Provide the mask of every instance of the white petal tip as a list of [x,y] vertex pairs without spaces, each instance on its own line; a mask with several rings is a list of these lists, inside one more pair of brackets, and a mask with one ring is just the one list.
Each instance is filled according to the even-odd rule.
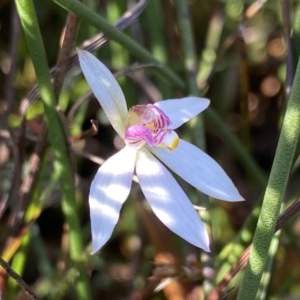
[[102,250],[103,246],[106,244],[109,239],[108,237],[106,240],[99,241],[92,239],[92,247],[91,254],[93,255]]
[[210,247],[203,249],[203,251],[210,253],[211,251]]
[[194,245],[197,247],[201,249],[205,252],[211,252],[209,244],[205,245],[203,245],[202,243],[198,245]]
[[93,255],[95,255],[97,251],[92,250],[90,254]]
[[201,224],[200,228],[196,229],[197,227],[198,226],[194,226],[194,230],[195,229],[192,233],[191,231],[187,233],[179,235],[180,237],[192,245],[201,249],[206,252],[211,252],[209,242],[209,238],[206,230],[198,216],[198,218],[197,223],[201,222]]
[[204,229],[200,229],[200,231],[203,231],[200,238],[199,237],[196,243],[193,244],[197,247],[201,249],[206,252],[211,252],[209,242],[209,238],[206,230],[203,228]]
[[235,195],[232,194],[226,195],[227,196],[223,198],[225,199],[220,198],[219,200],[222,200],[230,202],[241,202],[246,200],[237,192],[238,193],[233,194]]
[[195,246],[196,247],[201,249],[206,252],[211,252],[208,240],[208,235],[207,238],[204,242],[203,237],[203,235],[201,238],[197,238],[196,242],[195,240],[191,240],[188,238],[184,238],[186,237],[182,236],[183,239],[190,243],[190,244]]
[[92,248],[91,255],[95,255],[99,250],[100,252],[101,247],[97,247],[93,246]]
[[210,105],[211,101],[209,99],[205,98],[203,98],[195,97],[195,100],[196,98],[198,102],[200,100],[208,106],[205,107],[208,107]]
[[88,54],[92,54],[91,53],[85,50],[79,49],[81,48],[76,48],[76,49],[78,56],[83,56],[87,54],[90,55]]

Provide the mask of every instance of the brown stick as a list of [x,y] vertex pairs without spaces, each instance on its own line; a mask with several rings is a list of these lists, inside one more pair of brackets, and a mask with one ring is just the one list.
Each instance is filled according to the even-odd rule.
[[11,268],[9,264],[0,257],[0,264],[2,267],[20,286],[31,298],[32,299],[39,300],[38,296],[34,293],[24,280]]

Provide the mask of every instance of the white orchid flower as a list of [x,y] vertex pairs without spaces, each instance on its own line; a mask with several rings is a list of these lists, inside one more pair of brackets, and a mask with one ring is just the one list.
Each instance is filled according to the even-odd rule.
[[114,129],[125,142],[125,147],[106,161],[99,169],[91,185],[89,198],[92,238],[92,249],[93,253],[97,251],[108,241],[119,218],[120,210],[130,191],[131,187],[132,177],[135,171],[144,195],[156,216],[172,231],[190,243],[209,252],[209,239],[205,227],[187,196],[164,165],[172,170],[193,186],[209,196],[219,199],[230,201],[242,201],[243,199],[229,178],[220,166],[210,157],[202,151],[188,142],[179,139],[174,130],[207,108],[210,102],[208,99],[189,97],[178,100],[167,100],[152,104],[134,106],[128,112],[125,98],[119,85],[112,74],[100,61],[87,51],[78,50],[80,66],[87,81]]

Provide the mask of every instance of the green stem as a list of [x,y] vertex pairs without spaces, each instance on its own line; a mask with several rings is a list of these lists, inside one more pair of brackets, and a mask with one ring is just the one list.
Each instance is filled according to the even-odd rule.
[[[124,68],[130,64],[130,57],[128,51],[124,50],[124,48],[119,44],[112,41],[109,46],[110,46],[110,51],[111,60],[110,58],[112,68],[116,70],[120,70]],[[125,76],[121,76],[118,80],[123,92],[126,96],[127,103],[128,107],[136,105],[136,99],[138,99],[138,96],[136,92],[136,88],[131,84],[129,79]],[[122,16],[122,12],[124,11],[126,6],[126,2],[110,1],[107,5],[107,18],[110,23],[114,23]]]
[[[141,20],[144,30],[145,28],[146,39],[144,39],[148,41],[151,52],[154,58],[163,63],[166,63],[168,60],[168,55],[166,43],[166,38],[164,30],[164,24],[165,18],[163,14],[162,6],[162,2],[158,1],[149,1],[148,7],[143,13]],[[154,80],[155,85],[162,94],[162,99],[168,99],[172,96],[172,91],[171,87],[167,85],[163,82],[156,76]],[[155,20],[155,22],[152,21]]]
[[257,226],[249,259],[241,285],[237,300],[249,300],[254,299],[258,290],[261,276],[268,256],[268,252],[272,238],[274,234],[275,225],[278,217],[280,207],[285,191],[290,171],[295,150],[300,130],[300,103],[299,99],[300,91],[300,63],[298,62],[296,73],[289,102],[287,108],[272,168],[267,188],[265,194],[262,207]]
[[184,55],[184,62],[185,68],[187,75],[187,79],[189,90],[189,92],[195,95],[199,95],[199,92],[196,80],[197,70],[197,59],[195,51],[195,45],[192,30],[189,11],[187,2],[184,0],[176,0],[177,13],[178,17],[178,21],[180,32],[180,36],[182,44]]
[[274,263],[279,244],[279,240],[281,232],[281,230],[279,230],[274,236],[271,243],[270,248],[270,249],[267,261],[265,265],[264,273],[263,273],[258,292],[256,298],[256,300],[262,300],[266,299],[266,296],[272,275],[272,270]]
[[[196,80],[197,70],[197,60],[193,35],[188,4],[186,0],[176,0],[177,13],[181,39],[184,55],[184,63],[186,74],[189,94],[196,96],[200,96],[200,95]],[[205,136],[202,116],[200,115],[188,124],[193,133],[193,139],[195,144],[202,149],[205,150]],[[210,203],[208,197],[201,193],[201,205],[206,207],[207,211],[199,212],[201,218],[205,225],[207,232],[211,235],[212,230],[210,212]],[[212,270],[214,269],[213,257],[212,253],[208,253],[202,252],[201,257],[201,261],[203,262],[204,266]],[[214,279],[214,275],[210,274],[210,276],[206,276],[203,285],[204,291],[207,296],[215,284]]]
[[[176,0],[176,4],[178,17],[179,28],[181,33],[181,37],[184,55],[184,63],[187,76],[188,90],[191,95],[198,96],[200,95],[196,80],[197,70],[197,60],[196,56],[195,45],[193,36],[187,1],[183,0]],[[204,150],[205,148],[205,142],[203,125],[203,121],[201,115],[197,119],[197,128],[198,132],[197,137],[197,146]]]
[[162,77],[180,90],[184,90],[185,86],[184,82],[167,67],[163,65],[159,62],[153,58],[151,54],[132,39],[116,28],[103,18],[78,1],[72,0],[52,0],[67,10],[73,13],[83,20],[92,25],[105,34],[109,38],[123,46],[125,48],[133,55],[145,62],[154,63],[161,67],[157,70]]
[[[59,178],[62,194],[62,208],[69,226],[70,254],[71,258],[74,263],[79,261],[84,249],[82,239],[82,235],[79,223],[75,194],[75,190],[70,161],[68,155],[67,147],[61,122],[56,110],[56,100],[50,78],[49,69],[47,63],[46,55],[34,7],[32,0],[15,0],[17,8],[25,35],[33,64],[44,107],[46,118],[48,123],[50,139],[53,149],[55,158],[54,165],[55,170]],[[77,297],[80,299],[91,299],[91,295],[90,291],[88,278],[86,273],[83,269],[79,271],[80,275],[76,284]]]
[[[19,249],[18,252],[14,255],[13,260],[11,266],[14,271],[18,274],[23,274],[24,272],[26,262],[28,255],[28,251],[30,243],[30,235],[26,234],[23,238]],[[16,296],[18,288],[18,284],[16,280],[10,276],[9,280],[8,289],[7,288],[9,298],[12,299]]]

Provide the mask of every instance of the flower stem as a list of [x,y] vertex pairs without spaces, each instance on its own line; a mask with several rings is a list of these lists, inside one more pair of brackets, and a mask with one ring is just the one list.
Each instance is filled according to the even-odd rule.
[[[177,10],[179,27],[181,34],[181,39],[183,48],[184,56],[184,63],[187,76],[188,92],[192,95],[196,96],[200,96],[200,95],[196,80],[197,72],[197,62],[195,49],[195,45],[193,36],[189,11],[187,1],[183,0],[176,0],[176,4]],[[197,117],[197,146],[204,150],[205,150],[205,141],[204,134],[203,121],[201,115]]]
[[253,241],[253,243],[245,273],[239,291],[237,300],[249,300],[254,299],[258,290],[261,276],[268,256],[268,252],[273,235],[281,204],[285,191],[291,167],[296,146],[300,130],[300,64],[298,60],[296,73],[289,101],[285,115],[274,160],[267,188],[265,194],[261,211]]
[[[171,61],[170,57],[168,57],[168,51],[166,39],[166,35],[164,31],[164,22],[163,3],[158,1],[149,1],[147,8],[143,14],[143,20],[144,24],[147,29],[146,34],[147,39],[149,43],[149,47],[154,58],[158,60],[163,63],[166,63]],[[158,76],[154,78],[155,85],[162,94],[162,99],[167,99],[171,98],[172,92],[171,87],[162,82]],[[155,22],[152,21],[155,20]]]
[[186,1],[176,0],[176,3],[178,19],[179,27],[181,35],[180,34],[184,55],[184,63],[187,75],[187,79],[189,90],[189,92],[196,96],[199,95],[199,91],[196,80],[197,70],[197,60],[195,50],[195,45],[192,30],[189,10],[188,5]]
[[[185,70],[187,75],[187,84],[189,93],[195,96],[200,96],[200,95],[196,80],[197,72],[197,61],[194,41],[188,5],[187,1],[183,0],[176,0],[177,13],[178,17],[178,22],[181,35],[182,46],[183,46]],[[213,254],[202,252],[201,255],[201,260],[203,263],[205,268],[209,270],[208,274],[204,274],[204,281],[203,286],[205,294],[208,294],[212,289],[215,283],[214,280],[214,271]],[[203,150],[205,150],[205,138],[203,120],[201,115],[196,118],[195,119],[194,123],[190,122],[188,124],[192,130],[195,144]],[[212,229],[209,209],[210,203],[208,197],[201,193],[201,205],[205,206],[208,210],[206,211],[198,212],[205,225],[207,231],[211,236]]]
[[[83,252],[82,234],[79,223],[75,194],[75,190],[70,161],[68,155],[67,147],[63,129],[58,115],[56,111],[56,100],[50,78],[49,69],[47,64],[46,55],[34,7],[32,0],[15,0],[17,8],[19,14],[36,75],[44,107],[45,115],[48,123],[50,139],[53,149],[55,158],[54,165],[55,170],[58,175],[61,187],[62,197],[62,208],[69,226],[70,250],[70,255],[73,262],[78,263]],[[80,275],[76,284],[76,291],[78,299],[91,299],[88,277],[84,269],[78,270]]]

